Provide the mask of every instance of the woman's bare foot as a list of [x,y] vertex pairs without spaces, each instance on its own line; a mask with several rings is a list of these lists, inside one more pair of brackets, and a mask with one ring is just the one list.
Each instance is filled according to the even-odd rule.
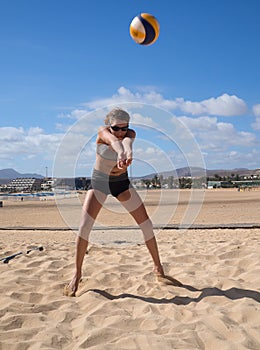
[[153,271],[154,273],[157,277],[161,276],[159,277],[164,277],[165,275],[164,276],[164,271],[162,265],[157,266],[155,265]]
[[66,296],[74,297],[78,289],[79,282],[81,281],[81,275],[74,275],[74,276],[69,284],[64,287],[64,292],[62,293]]

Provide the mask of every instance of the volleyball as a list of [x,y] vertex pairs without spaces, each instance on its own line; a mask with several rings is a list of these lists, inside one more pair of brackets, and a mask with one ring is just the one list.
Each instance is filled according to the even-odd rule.
[[130,34],[133,40],[137,43],[141,45],[150,45],[154,43],[158,38],[160,30],[160,28],[159,24],[157,20],[153,15],[146,13],[142,13],[136,17],[135,16],[130,25]]

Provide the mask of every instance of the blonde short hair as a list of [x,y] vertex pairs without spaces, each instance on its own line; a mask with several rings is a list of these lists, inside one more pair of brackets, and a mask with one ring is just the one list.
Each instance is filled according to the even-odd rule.
[[104,121],[105,123],[105,125],[110,125],[115,119],[124,121],[128,123],[129,123],[130,117],[128,113],[124,110],[119,108],[114,108],[108,113]]

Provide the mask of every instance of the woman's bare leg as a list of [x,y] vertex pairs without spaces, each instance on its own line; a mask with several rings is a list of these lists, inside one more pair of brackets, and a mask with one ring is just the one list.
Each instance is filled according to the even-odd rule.
[[154,263],[154,272],[158,275],[164,276],[164,272],[160,260],[158,248],[155,236],[154,237],[153,226],[142,201],[140,197],[135,190],[132,188],[120,194],[117,198],[120,202],[128,211],[133,217],[137,223],[140,227],[144,235],[145,243],[152,258]]
[[87,193],[83,206],[79,230],[78,235],[76,241],[75,266],[75,272],[73,277],[67,288],[69,291],[65,294],[70,294],[71,296],[75,296],[82,274],[82,266],[84,258],[88,245],[88,238],[96,218],[107,196],[99,191],[89,190]]

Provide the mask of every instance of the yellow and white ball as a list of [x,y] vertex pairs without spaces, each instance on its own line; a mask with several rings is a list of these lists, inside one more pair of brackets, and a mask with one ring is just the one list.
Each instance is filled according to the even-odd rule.
[[154,43],[158,38],[160,31],[160,26],[156,18],[150,14],[146,13],[142,13],[136,17],[135,16],[130,25],[130,34],[133,40],[137,43],[141,45],[150,45]]

